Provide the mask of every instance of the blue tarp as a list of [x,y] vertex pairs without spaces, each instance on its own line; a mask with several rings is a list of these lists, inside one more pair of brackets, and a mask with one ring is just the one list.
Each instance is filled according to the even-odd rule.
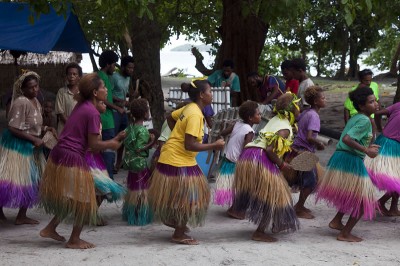
[[89,52],[89,47],[77,18],[70,10],[65,15],[57,15],[52,7],[48,14],[40,14],[32,25],[29,21],[29,17],[31,13],[28,4],[20,3],[0,3],[0,49],[24,51],[29,52],[46,54],[50,51],[55,51],[78,52],[85,53]]

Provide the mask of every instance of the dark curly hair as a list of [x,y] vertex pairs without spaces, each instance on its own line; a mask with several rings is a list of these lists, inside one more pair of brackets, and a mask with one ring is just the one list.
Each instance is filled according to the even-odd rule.
[[296,70],[301,70],[306,71],[307,67],[306,62],[305,63],[304,59],[300,58],[296,58],[291,60],[291,67],[295,69]]
[[319,86],[311,86],[307,88],[304,93],[304,98],[306,102],[312,106],[314,106],[314,103],[317,98],[320,97],[322,91],[323,91],[321,87]]
[[102,52],[99,58],[99,66],[102,68],[107,67],[105,66],[110,65],[117,62],[118,60],[118,55],[114,52],[110,50],[105,50],[107,51]]
[[368,96],[373,95],[373,91],[371,88],[364,86],[358,86],[357,88],[349,93],[349,97],[353,104],[353,105],[357,111],[360,111],[360,106],[362,106],[366,104]]
[[258,105],[256,102],[252,101],[247,101],[243,103],[242,103],[239,108],[239,116],[245,123],[249,122],[250,117],[254,116],[258,107]]
[[182,83],[181,85],[181,89],[183,92],[187,92],[191,101],[196,102],[200,94],[200,92],[204,92],[206,90],[207,86],[207,85],[211,86],[211,83],[207,80],[196,80],[192,82],[195,86],[194,86],[190,83]]
[[147,100],[143,98],[138,98],[140,99],[135,99],[131,102],[130,107],[130,111],[133,118],[137,120],[140,119],[144,119],[146,115],[146,114],[149,110],[148,102]]
[[68,70],[71,68],[77,69],[78,71],[79,78],[80,76],[81,78],[83,74],[82,70],[82,67],[77,63],[76,62],[72,62],[68,64],[67,65],[65,69],[65,74],[68,75]]

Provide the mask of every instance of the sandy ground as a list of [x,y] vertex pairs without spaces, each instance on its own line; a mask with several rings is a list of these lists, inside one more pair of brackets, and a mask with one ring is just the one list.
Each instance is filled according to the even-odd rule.
[[[9,220],[0,225],[0,265],[20,265],[24,264],[35,265],[400,265],[400,259],[398,255],[400,218],[379,216],[373,221],[361,221],[356,226],[353,233],[365,239],[360,243],[344,243],[336,240],[336,231],[328,228],[328,224],[335,214],[335,210],[324,203],[316,203],[312,196],[306,206],[313,210],[316,218],[312,220],[301,220],[301,229],[294,233],[281,233],[274,236],[280,240],[276,243],[263,243],[252,241],[250,236],[257,227],[246,220],[242,221],[230,219],[225,214],[226,208],[210,204],[205,226],[193,229],[190,234],[202,242],[197,246],[188,246],[172,244],[170,240],[173,230],[164,226],[155,224],[142,227],[131,227],[121,220],[121,201],[116,204],[103,204],[99,211],[107,220],[109,225],[102,227],[85,227],[81,238],[96,244],[96,248],[89,250],[67,250],[62,243],[40,237],[39,232],[51,218],[39,209],[33,209],[28,212],[29,216],[40,221],[40,225],[13,225],[17,210],[5,209],[5,213]],[[346,95],[342,93],[327,93],[330,108],[321,113],[322,124],[340,130],[342,126],[342,112],[341,105]],[[321,163],[325,165],[335,148],[335,143],[319,154]],[[67,237],[70,233],[71,224],[60,224],[59,233]],[[122,184],[128,172],[122,170],[115,178]],[[295,193],[293,197],[296,202],[299,193]]]

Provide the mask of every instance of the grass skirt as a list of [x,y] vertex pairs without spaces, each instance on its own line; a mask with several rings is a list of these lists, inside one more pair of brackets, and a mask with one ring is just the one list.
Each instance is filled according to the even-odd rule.
[[97,225],[97,212],[98,208],[96,198],[94,179],[84,155],[56,145],[50,154],[43,176],[40,186],[41,205],[45,209],[46,213],[55,215],[61,220],[70,217],[74,219],[74,225],[81,226],[85,224],[93,225]]
[[380,145],[379,152],[378,156],[374,159],[366,157],[364,162],[373,183],[379,190],[390,192],[395,192],[400,193],[400,143],[397,141],[386,137],[381,134],[376,140],[375,144]]
[[5,129],[0,143],[1,147],[0,156],[0,207],[15,208],[30,208],[38,203],[38,196],[39,185],[46,162],[43,153],[42,148],[35,148],[31,142],[14,136],[9,130]]
[[101,196],[105,196],[108,202],[114,202],[120,199],[125,195],[127,191],[124,187],[113,180],[109,176],[102,155],[99,153],[87,152],[85,156],[87,162],[89,166],[94,179],[94,183],[95,187],[96,195]]
[[362,158],[347,152],[341,151],[336,151],[329,160],[325,174],[319,183],[316,194],[317,201],[323,199],[336,208],[340,212],[348,214],[354,217],[359,217],[360,214],[363,214],[364,219],[373,219],[375,215],[375,211],[377,207],[376,200],[374,196],[374,187],[366,169]]
[[265,150],[260,148],[245,148],[242,153],[237,163],[233,187],[234,191],[234,195],[233,210],[241,212],[246,211],[248,219],[256,224],[261,224],[266,226],[272,223],[273,228],[279,231],[284,230],[297,230],[299,226],[299,222],[297,218],[293,207],[293,203],[289,187],[285,179],[275,164],[271,162],[267,155]]
[[149,180],[150,176],[150,172],[148,168],[138,173],[133,172],[129,171],[127,179],[128,194],[125,197],[125,201],[123,207],[122,215],[124,220],[128,222],[129,225],[136,225],[143,226],[148,224],[152,222],[153,216],[152,212],[149,206],[148,195]]
[[234,177],[235,172],[236,164],[228,160],[224,157],[220,167],[218,175],[216,181],[216,188],[214,196],[214,203],[221,206],[228,205],[232,205],[232,197],[233,195],[232,188]]
[[201,226],[204,222],[210,199],[210,190],[206,178],[198,165],[185,167],[176,167],[159,162],[150,179],[149,198],[156,219],[166,223],[173,223],[179,226],[184,226],[187,222],[192,227]]

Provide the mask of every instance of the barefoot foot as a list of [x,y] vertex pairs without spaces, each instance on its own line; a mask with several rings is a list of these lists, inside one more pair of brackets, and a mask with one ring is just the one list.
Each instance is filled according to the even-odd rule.
[[400,216],[400,211],[398,210],[390,210],[387,212],[387,216]]
[[171,242],[178,244],[189,245],[197,245],[199,244],[198,240],[195,239],[188,235],[184,234],[180,236],[177,236],[173,235],[171,239]]
[[69,240],[66,244],[66,248],[77,249],[90,249],[95,247],[95,245],[89,242],[79,239],[77,240],[79,241],[73,241]]
[[229,217],[241,220],[244,220],[245,218],[245,213],[243,212],[237,212],[232,210],[232,208],[229,208],[226,212]]
[[352,242],[360,242],[364,239],[358,237],[351,234],[345,235],[341,233],[337,236],[337,240],[341,241]]
[[263,232],[255,231],[252,236],[252,240],[257,241],[273,243],[271,242],[277,242],[277,239]]
[[17,217],[15,221],[15,225],[32,224],[39,224],[39,221],[29,218],[25,216],[26,217]]
[[331,221],[329,224],[329,228],[337,230],[342,230],[344,227],[344,225],[340,222]]
[[65,237],[64,237],[60,235],[55,231],[50,230],[46,229],[44,229],[40,231],[40,236],[44,238],[49,238],[53,239],[57,241],[64,242],[66,241]]
[[385,216],[389,216],[389,211],[385,206],[385,204],[382,204],[379,200],[378,203],[378,211],[382,213],[381,214]]
[[311,214],[311,213],[304,210],[296,210],[296,214],[298,218],[309,219],[314,219],[315,217],[315,216]]

